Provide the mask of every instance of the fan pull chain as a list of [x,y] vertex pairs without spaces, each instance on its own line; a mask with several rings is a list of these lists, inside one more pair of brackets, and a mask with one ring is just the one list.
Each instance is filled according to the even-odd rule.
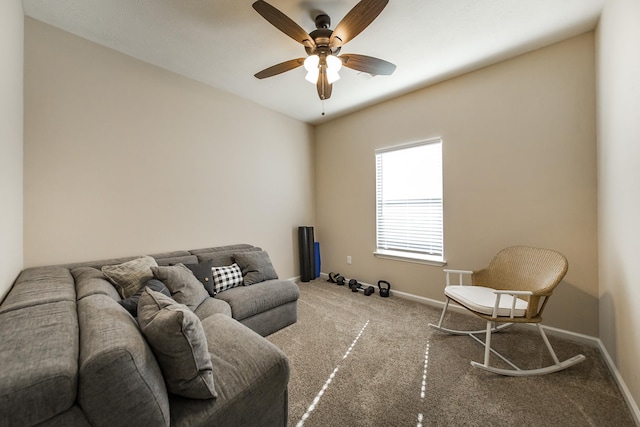
[[325,114],[325,101],[326,100],[322,99],[322,116],[326,115]]

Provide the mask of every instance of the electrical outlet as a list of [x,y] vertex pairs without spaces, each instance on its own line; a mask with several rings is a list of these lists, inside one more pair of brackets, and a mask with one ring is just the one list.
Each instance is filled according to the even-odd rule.
[[352,258],[351,256],[347,256],[347,264],[350,264],[348,265],[352,264]]

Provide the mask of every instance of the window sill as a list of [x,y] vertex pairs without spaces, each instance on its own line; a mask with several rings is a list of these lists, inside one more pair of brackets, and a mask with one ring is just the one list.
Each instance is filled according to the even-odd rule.
[[435,256],[413,253],[408,253],[396,251],[380,249],[374,252],[374,255],[379,258],[395,260],[405,262],[416,263],[435,266],[441,267],[447,265],[447,263],[443,258]]

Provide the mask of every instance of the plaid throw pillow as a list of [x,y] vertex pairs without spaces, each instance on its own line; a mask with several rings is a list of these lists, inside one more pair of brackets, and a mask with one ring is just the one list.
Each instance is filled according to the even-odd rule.
[[212,271],[214,286],[214,291],[216,294],[226,290],[243,284],[243,278],[241,268],[235,263],[231,265],[223,267],[212,267]]

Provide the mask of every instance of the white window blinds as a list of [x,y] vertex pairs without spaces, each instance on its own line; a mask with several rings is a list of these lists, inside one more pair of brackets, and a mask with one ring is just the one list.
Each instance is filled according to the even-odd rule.
[[442,142],[440,138],[401,146],[376,150],[377,247],[379,253],[411,257],[413,253],[421,258],[443,261],[443,221]]

